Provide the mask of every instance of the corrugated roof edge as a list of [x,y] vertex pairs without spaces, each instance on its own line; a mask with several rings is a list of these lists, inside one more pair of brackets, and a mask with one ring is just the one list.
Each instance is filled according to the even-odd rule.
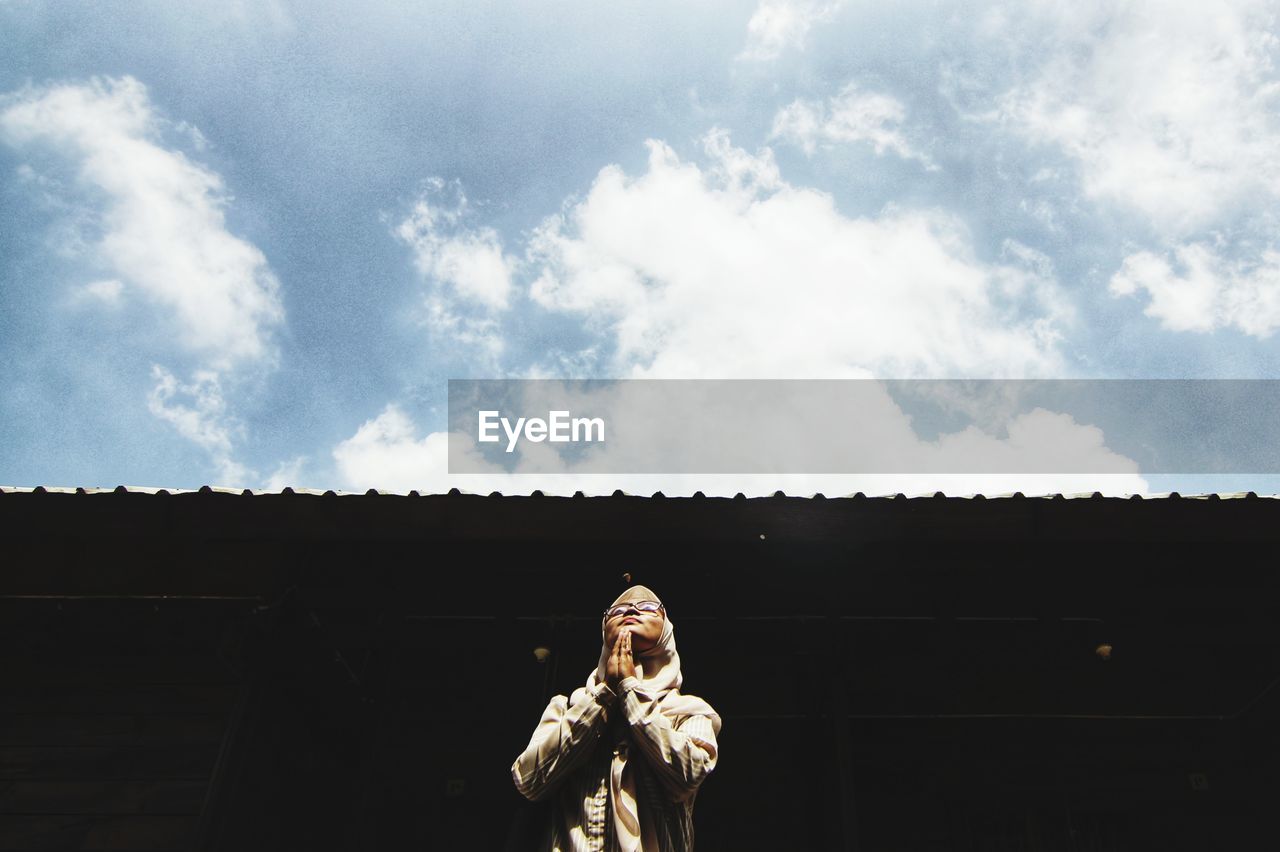
[[[211,493],[245,496],[276,495],[334,496],[400,496],[404,497],[437,496],[540,497],[546,496],[580,498],[589,496],[580,491],[570,495],[546,495],[537,489],[530,494],[505,495],[498,492],[483,494],[452,489],[447,493],[434,492],[423,494],[417,491],[400,492],[371,489],[363,492],[285,488],[279,491],[272,491],[203,486],[197,489],[186,489],[140,486],[117,486],[113,488],[59,487],[38,486],[30,487],[0,485],[0,493],[123,494],[173,495]],[[1027,495],[1020,492],[1009,493],[948,495],[942,492],[927,492],[908,495],[904,493],[868,495],[861,492],[833,496],[820,493],[809,495],[789,495],[779,491],[771,495],[749,498],[740,493],[736,495],[711,495],[723,499],[771,499],[779,497],[797,499],[1104,499],[1162,500],[1167,499],[1280,499],[1280,495],[1239,492],[1183,494],[1176,492],[1115,495],[1108,497],[1100,492],[1060,493]],[[651,495],[631,494],[615,491],[611,494],[593,495],[598,498],[615,497],[638,497],[663,498],[671,496],[658,491]],[[673,495],[687,499],[705,499],[709,496],[700,491],[690,495]]]

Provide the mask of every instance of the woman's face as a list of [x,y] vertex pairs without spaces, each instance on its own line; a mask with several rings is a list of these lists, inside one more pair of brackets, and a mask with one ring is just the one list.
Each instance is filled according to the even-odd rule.
[[633,652],[638,654],[652,649],[660,639],[664,625],[665,615],[663,610],[652,612],[642,612],[633,606],[640,601],[622,601],[617,606],[627,606],[627,610],[605,619],[604,630],[605,643],[611,649],[623,631],[630,631]]

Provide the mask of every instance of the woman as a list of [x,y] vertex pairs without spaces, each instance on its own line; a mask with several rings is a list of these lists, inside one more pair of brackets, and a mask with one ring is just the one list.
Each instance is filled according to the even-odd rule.
[[560,852],[687,852],[693,848],[692,808],[697,789],[716,764],[720,718],[704,700],[680,693],[682,676],[671,623],[658,597],[644,586],[632,586],[606,610],[602,625],[603,646],[598,666],[568,700],[561,694],[551,700],[527,747],[511,767],[516,788],[531,801],[552,797],[551,825],[536,849]]

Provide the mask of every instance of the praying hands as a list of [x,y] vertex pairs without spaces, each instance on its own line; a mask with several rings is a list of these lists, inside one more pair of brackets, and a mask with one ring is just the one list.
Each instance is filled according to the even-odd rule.
[[623,679],[636,676],[636,670],[632,650],[631,631],[624,629],[619,631],[606,665],[605,682],[615,693],[620,692],[620,684]]

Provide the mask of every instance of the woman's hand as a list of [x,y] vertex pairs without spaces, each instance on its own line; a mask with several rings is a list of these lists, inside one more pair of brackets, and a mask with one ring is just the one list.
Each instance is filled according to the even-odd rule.
[[620,631],[606,665],[606,683],[615,693],[620,691],[619,685],[622,679],[636,676],[636,672],[631,643],[631,632],[625,629]]

